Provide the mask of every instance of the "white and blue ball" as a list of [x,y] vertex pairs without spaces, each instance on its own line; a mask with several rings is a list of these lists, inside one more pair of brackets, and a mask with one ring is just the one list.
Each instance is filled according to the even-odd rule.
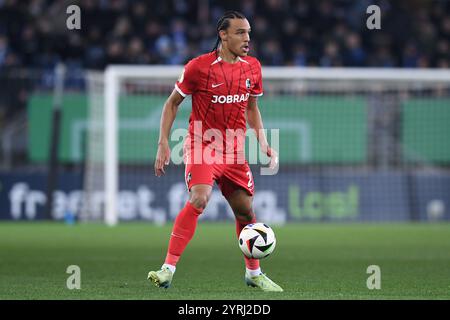
[[254,223],[248,225],[244,227],[240,234],[239,239],[239,246],[246,257],[256,259],[261,259],[265,258],[271,254],[274,250],[276,245],[276,240],[275,235],[271,227],[264,223]]

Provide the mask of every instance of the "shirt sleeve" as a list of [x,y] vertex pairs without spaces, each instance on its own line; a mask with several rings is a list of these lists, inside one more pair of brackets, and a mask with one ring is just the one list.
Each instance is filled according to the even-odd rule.
[[195,61],[191,59],[185,66],[180,76],[175,85],[175,89],[184,97],[192,94],[196,91],[197,83],[197,76],[198,74]]
[[254,75],[254,79],[255,83],[250,92],[250,95],[253,96],[262,96],[263,94],[263,85],[262,80],[261,65],[258,60],[255,65]]

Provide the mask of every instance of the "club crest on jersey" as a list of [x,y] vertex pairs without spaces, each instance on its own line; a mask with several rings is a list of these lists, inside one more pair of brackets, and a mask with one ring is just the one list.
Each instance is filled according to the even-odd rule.
[[214,103],[223,103],[221,104],[228,103],[239,103],[245,101],[247,101],[249,97],[249,93],[245,94],[237,95],[239,94],[231,95],[213,95],[212,98],[211,102]]
[[251,85],[251,82],[249,78],[247,78],[246,81],[246,88],[249,89],[250,89]]

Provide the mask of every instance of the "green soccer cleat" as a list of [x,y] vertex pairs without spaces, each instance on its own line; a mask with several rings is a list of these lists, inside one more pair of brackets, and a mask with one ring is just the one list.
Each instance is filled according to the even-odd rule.
[[173,274],[170,270],[170,269],[166,267],[162,267],[160,270],[156,271],[149,271],[147,279],[151,281],[155,286],[163,288],[169,288],[171,284],[173,276]]
[[261,274],[257,276],[251,277],[246,274],[245,277],[245,281],[247,285],[253,287],[257,287],[266,292],[283,292],[283,289],[264,274],[262,272]]

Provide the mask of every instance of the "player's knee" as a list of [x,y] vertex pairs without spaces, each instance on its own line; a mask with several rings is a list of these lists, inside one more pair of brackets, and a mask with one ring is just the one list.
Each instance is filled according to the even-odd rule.
[[251,207],[241,208],[240,209],[235,211],[235,215],[238,220],[242,222],[250,222],[253,220],[254,216],[254,215],[253,211]]
[[195,207],[199,209],[205,209],[209,199],[208,194],[204,193],[193,193],[190,200],[191,204]]

